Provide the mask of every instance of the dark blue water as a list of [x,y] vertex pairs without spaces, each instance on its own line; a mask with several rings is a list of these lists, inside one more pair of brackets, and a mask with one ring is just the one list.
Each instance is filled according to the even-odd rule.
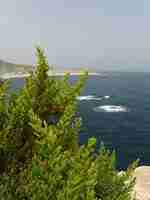
[[[86,142],[89,137],[93,136],[97,137],[98,147],[102,140],[108,148],[116,150],[117,158],[118,161],[117,166],[119,168],[126,168],[128,165],[130,163],[138,158],[140,159],[140,164],[145,165],[150,164],[150,73],[110,73],[106,78],[102,78],[97,76],[89,77],[89,78],[82,94],[83,95],[95,95],[95,97],[102,97],[101,100],[89,100],[79,101],[79,111],[82,118],[83,124],[81,130],[80,142],[82,143]],[[103,110],[99,109],[95,112],[94,108],[102,105],[116,105],[123,106],[127,108],[127,112],[107,112]],[[23,80],[14,80],[13,85],[13,89],[19,87],[23,85]],[[110,96],[110,98],[108,99],[103,98],[105,96]],[[72,77],[73,82],[77,77]]]

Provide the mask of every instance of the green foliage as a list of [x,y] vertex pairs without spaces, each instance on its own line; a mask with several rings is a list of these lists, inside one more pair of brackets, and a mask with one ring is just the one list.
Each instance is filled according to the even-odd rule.
[[96,143],[96,138],[90,138],[86,145],[79,146],[79,132],[81,124],[81,119],[76,114],[77,105],[76,98],[80,94],[81,90],[84,85],[87,78],[87,73],[84,73],[74,85],[69,84],[69,77],[67,74],[62,78],[48,77],[49,66],[43,51],[37,47],[37,57],[38,59],[36,71],[31,73],[30,77],[26,79],[26,84],[18,93],[7,96],[7,84],[0,85],[0,148],[1,152],[0,157],[0,195],[3,200],[64,200],[131,200],[131,194],[134,183],[132,176],[132,172],[136,166],[132,166],[121,176],[115,168],[116,159],[115,154],[110,152],[102,145],[98,154],[95,153]]
[[0,83],[0,112],[1,110],[0,115],[0,129],[1,131],[4,127],[6,123],[7,117],[7,111],[6,107],[7,101],[6,103],[6,98],[8,94],[7,93],[8,86],[8,82],[4,82],[6,83]]
[[[107,150],[105,148],[103,144],[102,144],[99,155],[96,161],[96,165],[98,173],[97,174],[97,178],[96,193],[99,199],[111,200],[114,199],[121,200],[125,200],[123,199],[129,200],[131,199],[131,195],[130,193],[134,184],[134,178],[130,178],[130,176],[128,173],[124,173],[121,175],[115,170],[116,160],[115,152],[111,153]],[[109,184],[109,188],[108,186]]]

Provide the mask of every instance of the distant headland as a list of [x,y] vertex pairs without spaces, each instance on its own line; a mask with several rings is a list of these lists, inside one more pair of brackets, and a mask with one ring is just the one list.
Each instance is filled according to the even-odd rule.
[[[29,71],[30,72],[35,70],[35,66],[29,65],[15,64],[7,62],[0,60],[0,77],[1,79],[18,78],[28,77],[30,75]],[[93,70],[89,69],[86,67],[69,68],[65,69],[61,69],[57,66],[52,66],[52,70],[50,65],[50,69],[48,73],[49,76],[65,76],[63,75],[68,74],[72,76],[75,75],[80,75],[84,72],[82,71],[88,71],[88,74],[92,76],[102,76],[102,74]]]

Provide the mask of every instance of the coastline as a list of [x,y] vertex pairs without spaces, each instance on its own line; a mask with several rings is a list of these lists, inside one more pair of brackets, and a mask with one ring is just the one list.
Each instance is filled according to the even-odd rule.
[[[11,73],[5,73],[0,75],[0,79],[6,79],[21,78],[25,78],[30,76],[30,74],[28,73],[16,72],[18,73],[14,72],[9,72]],[[64,76],[64,75],[68,73],[67,72],[53,72],[49,71],[48,74],[50,76]],[[78,76],[84,74],[81,72],[71,72],[67,74],[69,74],[71,76]],[[93,76],[102,76],[102,74],[97,72],[89,72],[88,75]]]

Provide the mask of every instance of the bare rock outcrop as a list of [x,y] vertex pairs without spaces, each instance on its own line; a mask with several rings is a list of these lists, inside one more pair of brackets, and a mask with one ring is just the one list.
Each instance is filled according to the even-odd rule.
[[136,169],[134,174],[136,178],[136,182],[134,190],[136,194],[136,200],[150,200],[150,166],[141,166],[137,168]]

